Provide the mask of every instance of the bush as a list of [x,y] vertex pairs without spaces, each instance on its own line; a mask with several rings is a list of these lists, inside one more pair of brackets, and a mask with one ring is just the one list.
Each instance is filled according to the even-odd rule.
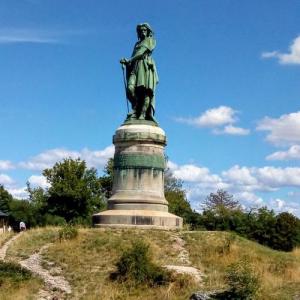
[[14,282],[18,282],[30,279],[32,275],[31,272],[25,269],[19,265],[15,263],[11,262],[6,262],[0,261],[0,282],[8,278],[12,279]]
[[123,252],[119,260],[116,264],[117,272],[111,274],[111,279],[116,279],[122,282],[129,282],[135,284],[135,285],[144,284],[151,286],[160,285],[167,283],[170,279],[170,273],[158,266],[153,263],[150,256],[149,250],[149,246],[141,240],[134,242],[131,248]]
[[59,239],[60,241],[65,240],[70,240],[76,238],[78,235],[78,229],[72,225],[68,224],[64,226],[59,230]]
[[226,281],[229,286],[229,290],[228,293],[232,299],[241,299],[239,300],[248,299],[253,299],[259,288],[259,280],[258,275],[254,273],[252,268],[246,260],[241,261],[230,265],[227,270],[225,277]]

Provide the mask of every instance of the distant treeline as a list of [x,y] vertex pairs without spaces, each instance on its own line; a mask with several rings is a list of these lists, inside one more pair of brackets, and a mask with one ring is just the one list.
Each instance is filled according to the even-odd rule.
[[[98,176],[95,168],[87,168],[85,161],[68,158],[55,164],[52,168],[46,169],[42,172],[49,184],[49,188],[45,189],[40,187],[34,188],[27,182],[28,200],[15,200],[1,184],[0,187],[0,210],[9,214],[9,222],[16,230],[20,221],[25,222],[28,227],[51,225],[62,225],[68,223],[85,225],[90,226],[93,214],[105,209],[107,201],[111,194],[113,173],[113,159],[109,160],[105,168],[103,176]],[[300,243],[300,220],[291,213],[283,212],[278,214],[264,207],[257,209],[244,210],[236,199],[226,191],[220,190],[208,195],[203,205],[203,211],[199,213],[193,210],[187,200],[185,191],[181,181],[173,176],[169,169],[165,172],[165,196],[169,203],[169,211],[183,218],[185,226],[192,230],[218,230],[233,231],[245,237],[277,250],[290,251]]]

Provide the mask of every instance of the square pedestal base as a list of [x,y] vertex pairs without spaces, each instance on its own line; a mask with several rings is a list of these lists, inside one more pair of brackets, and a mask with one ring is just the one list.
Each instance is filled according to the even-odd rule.
[[167,212],[147,210],[109,210],[93,215],[93,223],[95,227],[107,227],[124,228],[128,227],[156,229],[178,229],[182,228],[182,218],[175,215]]

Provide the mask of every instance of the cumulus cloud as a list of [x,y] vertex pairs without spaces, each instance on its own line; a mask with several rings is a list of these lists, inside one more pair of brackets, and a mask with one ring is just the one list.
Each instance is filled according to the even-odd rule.
[[266,167],[259,168],[255,168],[254,171],[257,179],[266,185],[274,188],[287,187],[300,187],[300,168],[296,167],[278,168],[270,166],[266,166]]
[[8,191],[14,198],[19,199],[24,199],[28,198],[28,196],[27,187],[22,187],[20,188],[8,188]]
[[300,145],[292,145],[288,150],[284,151],[278,151],[271,154],[266,157],[267,160],[299,160],[300,158]]
[[212,128],[214,134],[242,135],[247,135],[250,131],[241,127],[237,127],[232,125],[238,121],[237,115],[237,111],[230,107],[226,106],[220,106],[216,108],[212,108],[207,110],[198,117],[190,118],[176,118],[176,121],[187,124],[196,126],[202,128]]
[[251,169],[250,169],[246,167],[241,167],[238,165],[236,165],[226,171],[222,172],[222,175],[224,179],[235,184],[241,185],[245,185],[256,186],[258,185],[257,179],[252,175]]
[[222,125],[234,123],[236,120],[236,111],[234,110],[230,107],[225,106],[221,106],[219,107],[210,109],[201,114],[199,117],[193,118],[181,118],[177,119],[178,121],[193,125],[195,125],[199,127],[211,127],[222,126]]
[[[218,174],[214,174],[207,168],[191,164],[183,165],[178,165],[171,162],[170,169],[175,177],[184,181],[185,187],[189,201],[193,204],[194,208],[201,209],[201,205],[209,193],[214,192],[219,189],[224,189],[233,194],[235,198],[240,200],[242,204],[248,207],[259,207],[266,205],[277,210],[281,202],[272,200],[267,203],[260,194],[268,195],[272,195],[280,189],[292,187],[300,188],[300,168],[294,167],[282,168],[278,168],[271,166],[267,166],[259,168],[255,167],[249,167],[236,165]],[[291,201],[286,201],[283,209],[287,211],[292,211],[292,209],[289,205]],[[298,212],[294,206],[293,212]],[[280,198],[273,197],[275,200]]]
[[73,159],[80,158],[86,161],[88,167],[102,168],[106,164],[107,160],[113,156],[114,152],[114,146],[111,145],[102,150],[93,151],[86,148],[80,151],[76,151],[60,148],[48,150],[37,155],[31,158],[27,161],[21,162],[19,166],[26,169],[35,170],[43,170],[47,168],[51,168],[56,162],[60,161],[65,158],[69,158],[69,157]]
[[278,146],[284,146],[288,145],[288,146],[300,143],[300,111],[292,113],[283,115],[278,118],[274,118],[266,117],[259,121],[256,129],[260,131],[268,131],[267,135],[266,140],[272,144]]
[[14,166],[11,161],[5,160],[0,160],[0,170],[6,170],[13,169],[14,167]]
[[9,176],[5,174],[0,174],[0,184],[3,185],[10,185],[14,183],[14,180]]
[[289,52],[287,53],[282,53],[277,51],[267,52],[262,53],[262,57],[265,58],[277,58],[280,64],[300,64],[300,36],[298,36],[298,37],[294,39],[289,48]]
[[47,180],[44,176],[40,175],[33,175],[28,178],[28,181],[32,187],[40,187],[44,189],[49,188],[50,186],[50,185],[47,181]]
[[213,133],[218,134],[238,135],[247,135],[251,132],[249,131],[251,130],[243,128],[234,126],[232,125],[228,125],[221,129],[217,129],[213,130]]

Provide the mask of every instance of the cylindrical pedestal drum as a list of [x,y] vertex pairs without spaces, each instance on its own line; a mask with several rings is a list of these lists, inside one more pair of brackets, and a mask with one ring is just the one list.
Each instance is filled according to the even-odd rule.
[[172,214],[168,213],[168,204],[164,195],[164,175],[165,163],[164,148],[166,145],[166,136],[164,132],[160,127],[146,124],[132,124],[128,125],[123,125],[118,128],[113,138],[113,142],[115,146],[114,165],[114,174],[112,195],[108,202],[108,210],[94,215],[93,222],[95,226],[103,227],[107,226],[112,227],[136,227],[169,229],[182,227],[182,218],[176,216]]

